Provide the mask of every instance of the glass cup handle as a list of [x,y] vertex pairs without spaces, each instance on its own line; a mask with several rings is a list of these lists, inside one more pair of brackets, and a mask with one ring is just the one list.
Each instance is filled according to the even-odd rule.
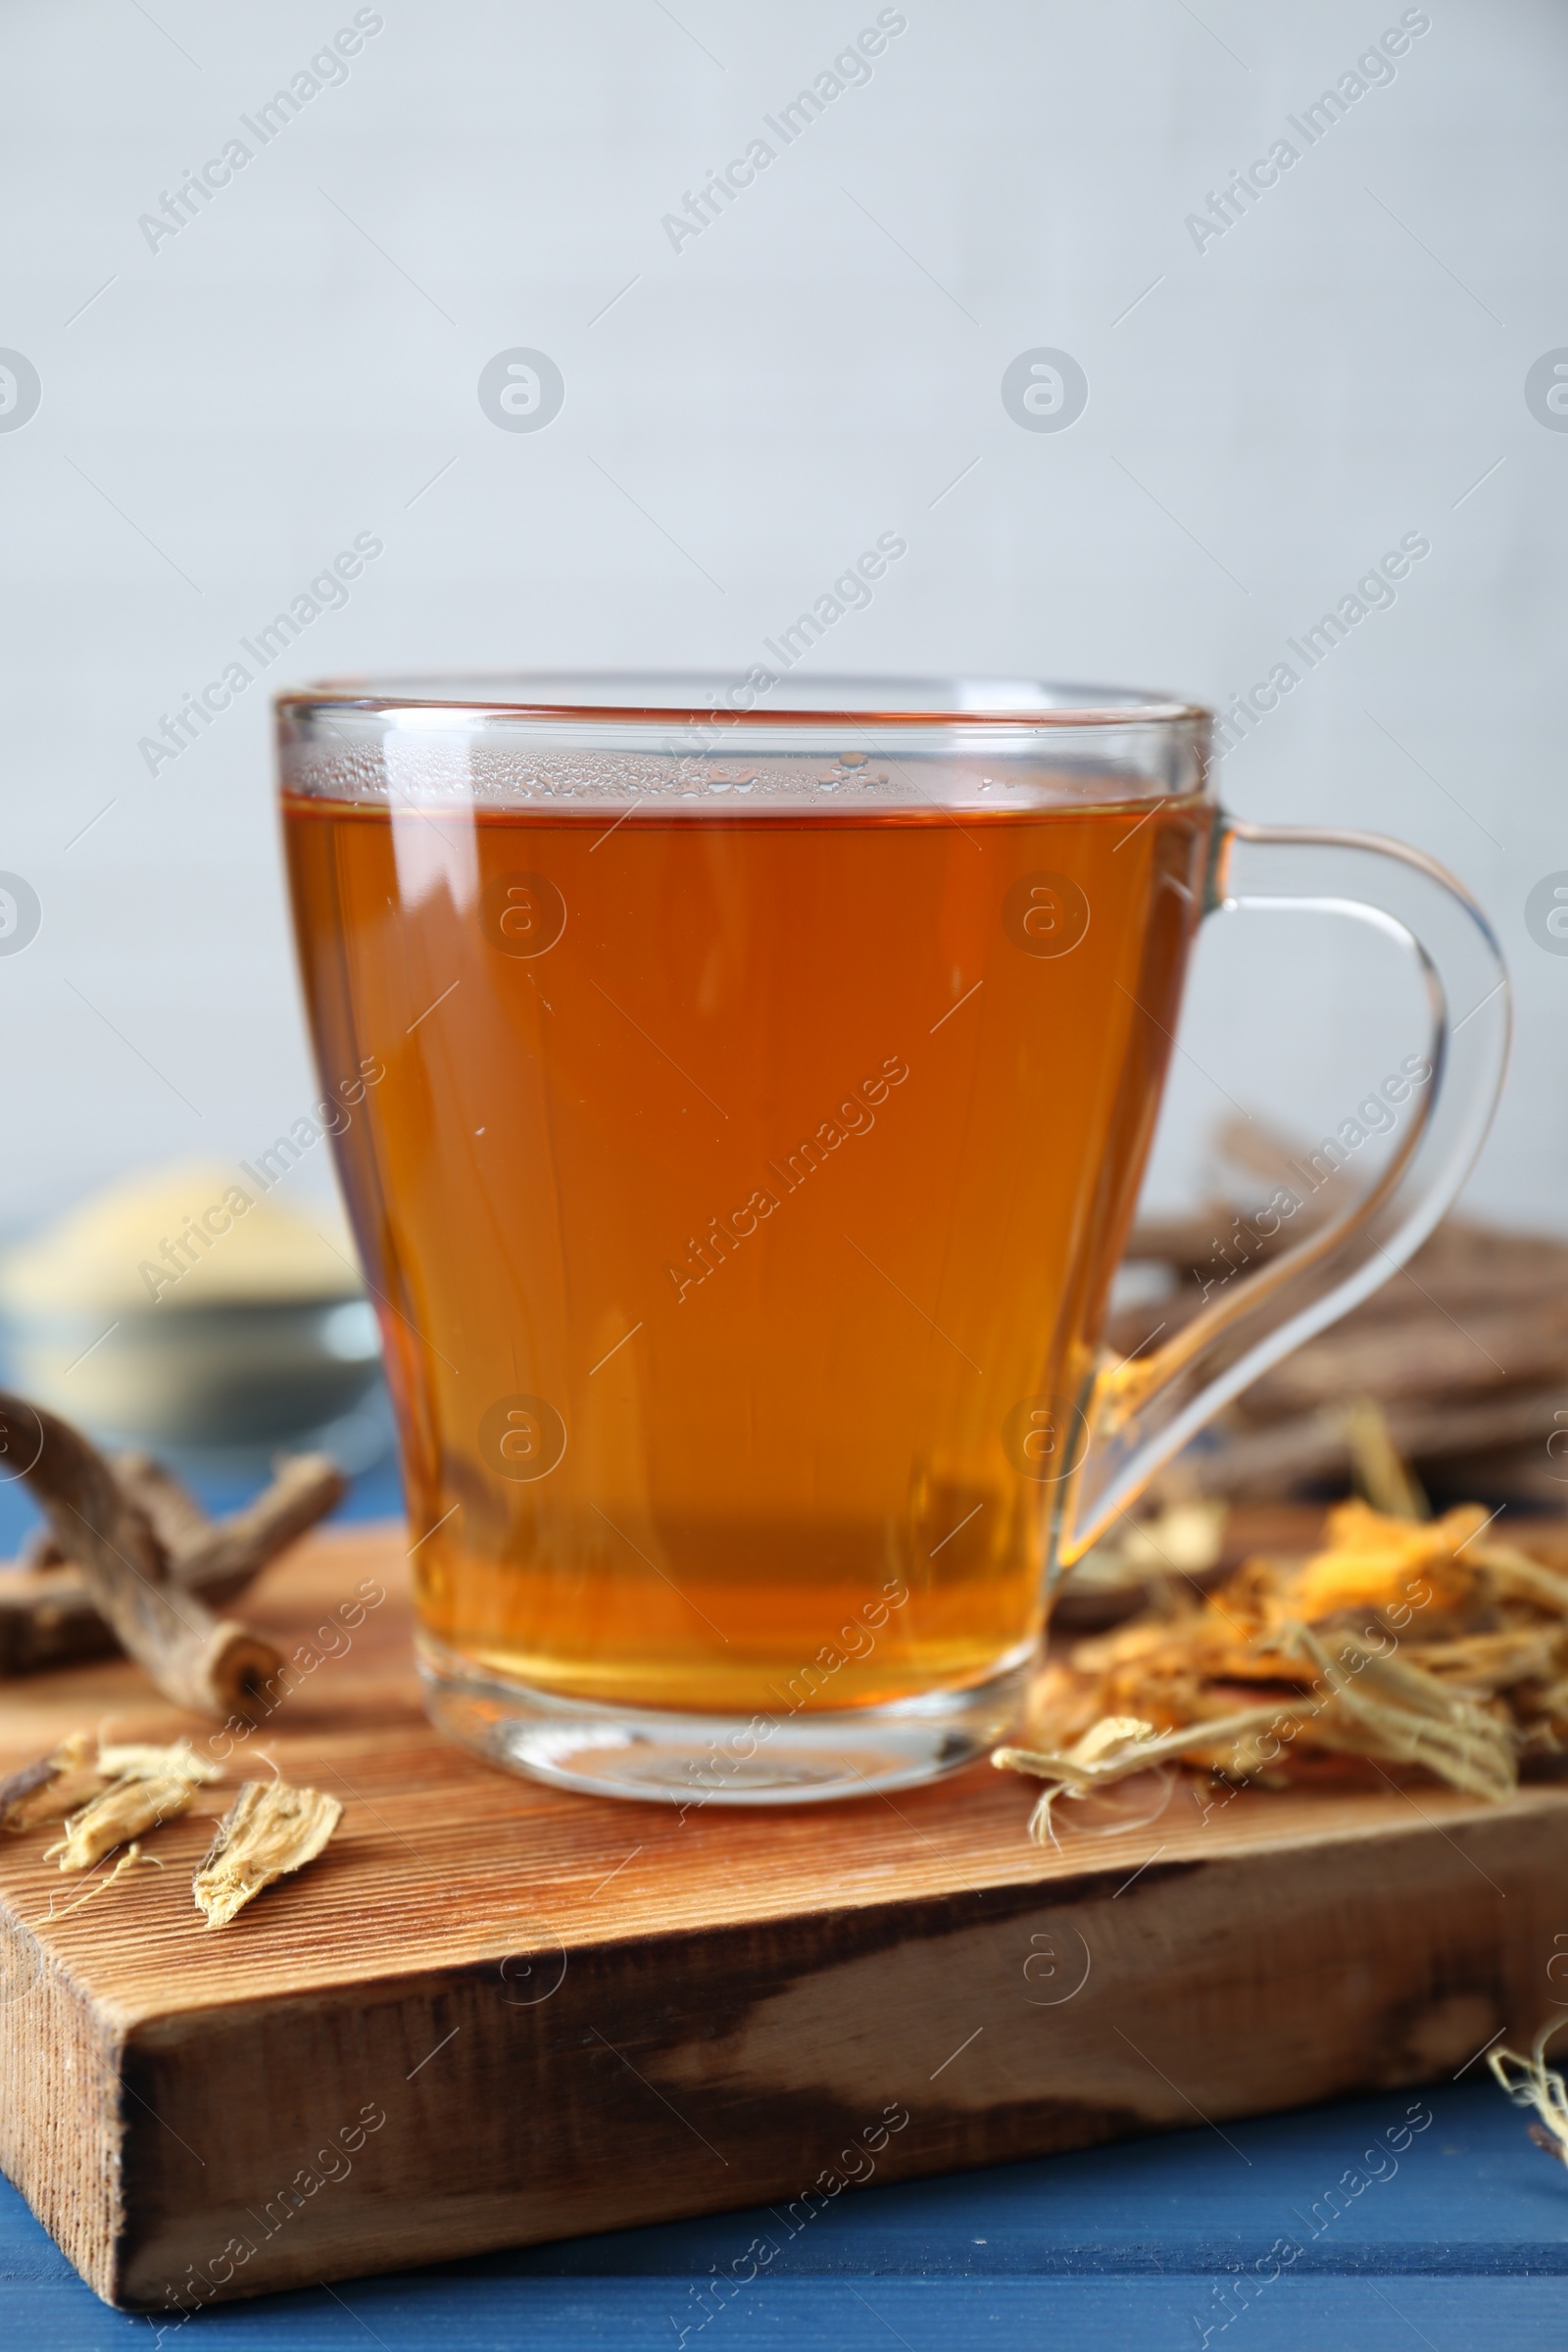
[[[1431,1023],[1423,1054],[1431,1074],[1398,1108],[1403,1131],[1377,1181],[1339,1215],[1250,1275],[1232,1281],[1158,1351],[1097,1373],[1086,1407],[1089,1446],[1065,1492],[1054,1556],[1068,1566],[1118,1518],[1150,1479],[1213,1414],[1282,1357],[1370,1295],[1414,1252],[1446,1211],[1475,1160],[1500,1093],[1512,1028],[1508,982],[1498,943],[1483,911],[1459,882],[1426,855],[1387,837],[1350,831],[1260,826],[1221,816],[1205,913],[1328,912],[1373,926],[1406,952],[1424,986]],[[1307,1166],[1298,1187],[1283,1186],[1254,1222],[1277,1232],[1302,1205],[1319,1179]],[[1284,892],[1269,887],[1276,874],[1296,886]]]

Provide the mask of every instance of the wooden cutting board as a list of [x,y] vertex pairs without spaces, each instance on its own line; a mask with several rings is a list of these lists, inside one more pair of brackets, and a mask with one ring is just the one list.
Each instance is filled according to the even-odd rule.
[[[564,1795],[492,1771],[436,1739],[423,1721],[410,1657],[403,1534],[385,1527],[318,1537],[265,1579],[247,1612],[294,1654],[320,1659],[187,1815],[148,1840],[155,1857],[73,1916],[45,1917],[80,1887],[41,1861],[42,1833],[0,1845],[0,2162],[99,2294],[137,2309],[247,2294],[585,2231],[769,2202],[790,2230],[845,2187],[1200,2123],[1210,2124],[1372,2085],[1413,2084],[1465,2070],[1499,2031],[1526,2036],[1562,1989],[1547,1976],[1567,1919],[1568,1791],[1535,1787],[1499,1810],[1433,1788],[1239,1794],[1221,1807],[1175,1776],[1162,1811],[1140,1826],[1064,1827],[1059,1853],[1026,1841],[1031,1786],[981,1766],[915,1794],[797,1811],[677,1810]],[[237,1781],[270,1767],[342,1798],[345,1818],[325,1856],[214,1935],[192,1908],[189,1878]],[[5,1769],[81,1726],[131,1739],[195,1731],[118,1659],[2,1688]],[[387,1594],[344,1635],[363,1579]]]

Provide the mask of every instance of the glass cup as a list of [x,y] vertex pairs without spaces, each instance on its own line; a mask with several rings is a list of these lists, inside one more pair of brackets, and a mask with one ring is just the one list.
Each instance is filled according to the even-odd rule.
[[[491,1759],[574,1789],[693,1802],[819,1800],[917,1783],[985,1751],[1014,1717],[1056,1576],[1216,1409],[1286,1351],[1365,1296],[1432,1230],[1473,1160],[1499,1089],[1508,1030],[1506,984],[1492,932],[1463,890],[1418,852],[1370,836],[1235,822],[1210,798],[1208,714],[1148,694],[1000,681],[784,680],[757,671],[741,683],[633,677],[402,679],[335,684],[279,698],[284,827],[301,961],[322,1088],[363,1104],[333,1144],[385,1346],[412,1524],[420,1664],[434,1720]],[[1429,1070],[1380,1174],[1336,1217],[1215,1297],[1165,1345],[1116,1366],[1099,1344],[1152,1135],[1195,934],[1207,914],[1305,908],[1374,926],[1410,958],[1426,992]]]

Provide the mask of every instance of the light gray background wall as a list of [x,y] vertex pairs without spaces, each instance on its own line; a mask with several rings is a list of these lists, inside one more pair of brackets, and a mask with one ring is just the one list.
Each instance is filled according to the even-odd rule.
[[[1432,553],[1224,765],[1225,797],[1247,815],[1368,824],[1412,838],[1463,875],[1497,921],[1519,984],[1521,1027],[1510,1091],[1470,1198],[1513,1219],[1566,1225],[1568,962],[1526,932],[1527,892],[1568,861],[1560,771],[1568,439],[1526,408],[1526,371],[1568,339],[1561,226],[1568,214],[1568,20],[1552,0],[1432,0],[1429,30],[1237,224],[1199,248],[1186,218],[1274,140],[1406,11],[1375,0],[906,0],[906,30],[711,226],[674,251],[661,219],[746,144],[879,13],[871,0],[579,0],[570,7],[382,0],[382,29],[192,221],[152,249],[137,220],[211,156],[355,16],[350,0],[11,0],[0,24],[1,340],[39,371],[38,413],[0,439],[4,679],[0,691],[0,862],[36,888],[43,928],[0,968],[6,1119],[0,1223],[12,1228],[122,1167],[193,1152],[250,1155],[310,1101],[270,808],[268,686],[335,670],[413,663],[713,664],[735,671],[884,528],[905,533],[910,554],[812,658],[822,665],[996,670],[1161,684],[1213,700],[1250,684],[1404,532],[1428,535]],[[1232,926],[1204,944],[1157,1166],[1162,1196],[1202,1180],[1202,1132],[1229,1096],[1319,1130],[1412,1044],[1408,999],[1374,952]],[[137,742],[363,530],[386,544],[353,591],[192,747],[151,776]],[[1088,411],[1065,432],[1020,430],[1000,398],[1006,363],[1036,345],[1067,349],[1088,373]],[[544,349],[564,373],[565,406],[543,432],[498,431],[475,395],[484,363],[515,345]]]

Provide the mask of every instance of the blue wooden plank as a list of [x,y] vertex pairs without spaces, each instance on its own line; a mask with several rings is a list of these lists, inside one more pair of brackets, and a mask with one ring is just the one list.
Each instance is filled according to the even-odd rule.
[[766,2212],[578,2240],[485,2258],[519,2275],[604,2275],[732,2262],[761,2229],[779,2244],[768,2271],[1054,2271],[1105,2268],[1212,2268],[1235,2261],[1257,2262],[1280,2237],[1300,2249],[1286,2267],[1298,2272],[1359,2269],[1568,2271],[1568,2174],[1528,2141],[1524,2118],[1485,2080],[1344,2103],[1264,2119],[846,2195],[792,2237]]
[[[318,2342],[324,2352],[367,2338],[341,2323],[350,2318],[378,2335],[390,2352],[442,2346],[444,2352],[577,2351],[584,2346],[623,2347],[631,2352],[750,2352],[788,2346],[795,2352],[859,2352],[900,2342],[913,2352],[1201,2352],[1202,2280],[1178,2275],[1161,2279],[881,2279],[863,2282],[780,2280],[723,2314],[704,2334],[680,2337],[681,2310],[648,2280],[617,2280],[591,2295],[564,2281],[533,2281],[528,2298],[464,2310],[351,2292],[352,2298],[319,2337],[293,2328],[271,2339],[298,2352]],[[1435,2352],[1475,2352],[1477,2342],[1506,2340],[1511,2352],[1561,2352],[1567,2331],[1562,2287],[1553,2280],[1512,2279],[1455,2289],[1452,2282],[1400,2280],[1394,2290],[1338,2279],[1299,2282],[1255,2307],[1231,2339],[1255,2352],[1320,2352],[1423,2334]]]
[[[29,2352],[198,2352],[202,2345],[233,2344],[236,2352],[331,2352],[377,2343],[391,2352],[682,2352],[680,2305],[664,2279],[470,2281],[462,2295],[417,2277],[219,2308],[174,2327],[121,2315],[54,2286],[4,2299],[8,2340]],[[1203,2352],[1207,2279],[1175,2273],[1162,2278],[820,2280],[776,2280],[731,2305],[705,2332],[686,2336],[683,2352],[860,2352],[901,2342],[914,2352]],[[1474,2352],[1479,2343],[1506,2344],[1509,2352],[1562,2352],[1568,2322],[1560,2279],[1447,2280],[1422,2277],[1389,2281],[1329,2278],[1282,2281],[1227,2332],[1209,2333],[1206,2352],[1357,2352],[1424,2341],[1434,2352]]]
[[[353,1482],[347,1495],[332,1516],[336,1522],[403,1518],[403,1498],[396,1460],[389,1455]],[[26,1537],[40,1523],[40,1515],[24,1487],[17,1480],[0,1478],[0,1560],[14,1558]],[[186,1480],[208,1510],[217,1515],[236,1509],[267,1483],[261,1470],[243,1477],[186,1469]]]
[[[980,2172],[850,2193],[794,2232],[769,2210],[572,2241],[204,2312],[161,2338],[182,2352],[209,2329],[231,2336],[244,2352],[327,2352],[371,2338],[394,2352],[436,2344],[461,2352],[612,2345],[687,2352],[752,2352],[752,2347],[866,2345],[903,2339],[911,2352],[1026,2352],[1244,2345],[1260,2352],[1424,2339],[1439,2352],[1467,2352],[1483,2332],[1524,2352],[1568,2341],[1568,2174],[1532,2147],[1519,2115],[1485,2082],[1371,2099]],[[12,2191],[0,2191],[0,2292],[18,2343],[66,2352],[157,2341],[158,2328],[98,2306]],[[754,2240],[775,2248],[753,2279]]]

